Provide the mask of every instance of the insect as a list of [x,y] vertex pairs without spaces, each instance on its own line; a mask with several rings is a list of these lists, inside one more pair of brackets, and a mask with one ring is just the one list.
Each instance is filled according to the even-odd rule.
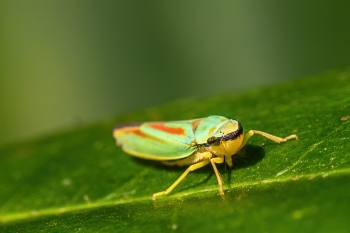
[[225,162],[231,167],[233,166],[231,157],[235,154],[246,144],[250,137],[256,134],[260,135],[277,143],[285,142],[290,139],[299,139],[295,134],[282,138],[261,131],[251,130],[244,135],[242,126],[239,121],[220,116],[213,115],[205,118],[181,121],[157,122],[135,123],[125,124],[116,126],[113,131],[113,135],[116,140],[117,145],[121,146],[124,151],[134,156],[145,159],[163,161],[165,165],[189,166],[183,174],[166,190],[153,194],[152,199],[154,200],[158,197],[169,193],[187,176],[189,172],[196,170],[208,164],[212,165],[218,182],[220,195],[224,195],[222,179],[216,165]]

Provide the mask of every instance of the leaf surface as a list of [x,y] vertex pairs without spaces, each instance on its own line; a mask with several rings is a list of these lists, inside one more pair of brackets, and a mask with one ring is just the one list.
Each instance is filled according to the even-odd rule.
[[[350,72],[337,72],[332,72],[318,76],[305,78],[243,93],[239,95],[229,94],[203,99],[185,99],[143,111],[38,139],[0,147],[0,232],[167,232],[171,231],[188,232],[238,231],[243,232],[348,232],[350,211],[350,117]],[[218,166],[224,182],[225,196],[219,197],[216,178],[210,165],[191,173],[171,194],[152,201],[152,194],[165,189],[181,175],[185,168],[168,167],[156,162],[133,158],[117,147],[111,135],[113,126],[120,123],[160,120],[182,120],[204,117],[210,115],[220,115],[240,120],[246,132],[250,129],[256,129],[282,137],[294,134],[299,135],[299,141],[292,140],[282,144],[276,144],[259,136],[252,137],[247,146],[233,158],[234,166],[232,171],[223,165]]]

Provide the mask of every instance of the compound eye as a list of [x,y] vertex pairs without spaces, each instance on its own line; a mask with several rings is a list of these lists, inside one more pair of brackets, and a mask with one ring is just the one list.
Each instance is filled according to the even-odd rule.
[[213,136],[211,138],[210,136],[207,140],[207,143],[210,145],[216,145],[220,144],[220,138]]

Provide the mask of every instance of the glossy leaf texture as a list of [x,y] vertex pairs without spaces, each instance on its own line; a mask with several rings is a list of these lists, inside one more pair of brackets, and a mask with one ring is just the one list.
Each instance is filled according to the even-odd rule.
[[[348,232],[350,209],[350,71],[342,72],[332,72],[322,75],[304,78],[239,94],[230,93],[205,99],[185,99],[150,109],[63,132],[43,138],[0,147],[0,232],[191,232],[232,232]],[[134,158],[124,153],[115,143],[112,137],[113,126],[121,123],[132,122],[194,119],[216,114],[240,120],[246,132],[250,129],[260,130],[282,137],[296,133],[300,141],[289,141],[283,144],[277,144],[255,135],[243,150],[233,158],[233,170],[224,165],[218,166],[224,181],[225,197],[219,197],[217,182],[212,168],[208,166],[192,173],[169,195],[152,201],[152,194],[165,189],[181,175],[185,168],[168,167],[156,162]]]

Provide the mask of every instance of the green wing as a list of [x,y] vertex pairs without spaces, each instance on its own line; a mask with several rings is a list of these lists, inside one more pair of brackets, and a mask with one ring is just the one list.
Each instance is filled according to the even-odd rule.
[[124,151],[132,155],[142,158],[154,160],[174,160],[184,158],[190,155],[197,150],[195,144],[195,136],[194,131],[203,119],[194,119],[196,120],[182,121],[160,122],[154,122],[139,124],[133,124],[117,126],[113,131],[113,135],[116,140],[117,144],[121,146]]

